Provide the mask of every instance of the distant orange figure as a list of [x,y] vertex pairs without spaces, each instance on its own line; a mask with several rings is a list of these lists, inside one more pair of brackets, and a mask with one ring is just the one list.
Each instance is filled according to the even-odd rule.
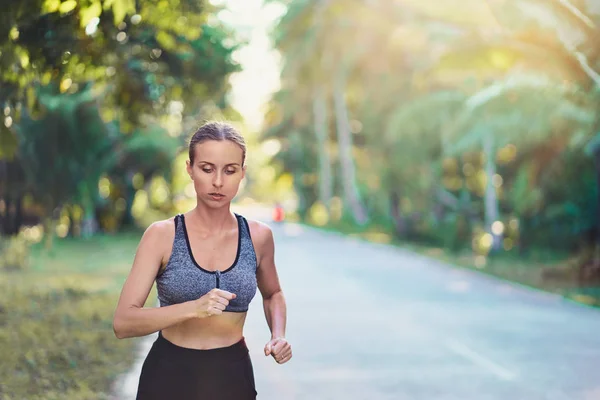
[[273,211],[273,221],[276,222],[282,222],[285,218],[285,212],[282,206],[278,203],[277,203]]

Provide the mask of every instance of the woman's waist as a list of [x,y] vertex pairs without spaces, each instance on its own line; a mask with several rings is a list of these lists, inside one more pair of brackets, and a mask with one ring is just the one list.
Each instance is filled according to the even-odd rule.
[[214,367],[216,363],[229,363],[249,357],[249,352],[244,337],[229,345],[200,349],[180,345],[165,337],[163,332],[159,332],[158,338],[156,340],[151,351],[162,360],[172,359],[172,357],[186,365],[193,368],[212,365]]
[[186,348],[202,350],[220,348],[230,346],[240,341],[243,337],[243,329],[246,313],[234,313],[226,312],[220,315],[216,315],[205,318],[189,320],[167,328],[162,330],[162,336],[170,342],[178,346]]

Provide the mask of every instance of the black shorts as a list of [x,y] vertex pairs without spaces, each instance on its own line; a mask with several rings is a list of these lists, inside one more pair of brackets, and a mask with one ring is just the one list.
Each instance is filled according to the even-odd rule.
[[253,369],[247,346],[243,337],[239,342],[227,347],[204,350],[200,350],[181,347],[170,342],[159,333],[158,338],[153,344],[142,367],[136,400],[255,400],[257,394],[255,387]]

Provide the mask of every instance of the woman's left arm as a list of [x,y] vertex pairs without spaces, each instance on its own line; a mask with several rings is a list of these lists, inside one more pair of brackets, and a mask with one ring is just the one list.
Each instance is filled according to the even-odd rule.
[[292,356],[292,351],[291,346],[285,338],[286,332],[286,324],[287,312],[285,299],[280,284],[274,258],[275,249],[273,235],[270,227],[262,223],[255,223],[252,234],[256,238],[258,266],[257,273],[257,284],[263,298],[263,305],[267,323],[271,332],[271,338],[265,346],[264,352],[266,356],[272,355],[278,364],[282,364],[290,360]]

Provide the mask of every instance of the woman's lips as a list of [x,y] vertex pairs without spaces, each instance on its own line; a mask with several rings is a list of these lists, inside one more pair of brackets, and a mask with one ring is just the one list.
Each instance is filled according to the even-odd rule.
[[209,196],[214,200],[221,200],[226,197],[225,196],[225,195],[217,193],[209,193]]

